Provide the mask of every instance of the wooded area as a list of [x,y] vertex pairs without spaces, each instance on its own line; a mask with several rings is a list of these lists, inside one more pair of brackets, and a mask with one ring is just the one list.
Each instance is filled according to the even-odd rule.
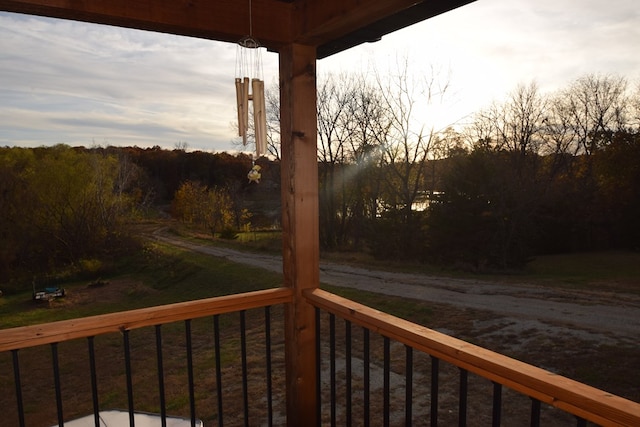
[[614,249],[638,250],[640,230],[637,220],[640,216],[640,86],[633,87],[623,78],[607,75],[586,75],[556,93],[542,95],[535,83],[518,86],[505,100],[477,113],[469,125],[461,129],[428,129],[424,104],[437,104],[448,88],[430,76],[419,82],[411,79],[404,64],[390,79],[370,83],[362,76],[331,76],[319,84],[318,118],[320,177],[320,245],[327,249],[369,250],[381,258],[407,259],[461,266],[467,269],[520,268],[535,254]]
[[[318,88],[318,152],[320,187],[320,245],[325,250],[368,251],[381,258],[439,263],[477,270],[492,268],[520,268],[535,254],[611,249],[638,250],[640,235],[640,89],[615,76],[591,75],[578,79],[562,91],[549,95],[541,94],[535,84],[517,87],[507,100],[478,113],[466,129],[428,129],[417,103],[436,99],[443,90],[429,80],[421,88],[409,81],[406,73],[399,73],[395,81],[368,83],[362,76],[328,76]],[[280,168],[275,121],[278,115],[270,111],[270,158],[258,158],[262,176],[259,184],[246,179],[253,162],[249,155],[192,151],[181,148],[98,147],[0,148],[0,275],[5,288],[59,274],[61,270],[80,271],[100,269],[104,260],[137,247],[129,228],[139,219],[168,215],[214,235],[242,230],[278,229],[280,214]],[[267,95],[267,105],[278,105],[273,93]]]

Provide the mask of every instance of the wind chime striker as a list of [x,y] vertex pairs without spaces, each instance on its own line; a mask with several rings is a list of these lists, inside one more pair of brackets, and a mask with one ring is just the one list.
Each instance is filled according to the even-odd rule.
[[[263,156],[266,152],[266,115],[264,91],[264,82],[262,78],[262,65],[259,44],[251,35],[239,41],[238,46],[235,83],[237,103],[238,127],[238,135],[242,138],[243,146],[247,147],[250,128],[249,116],[250,114],[249,101],[252,101],[253,125],[256,158]],[[261,177],[259,166],[254,164],[248,175],[249,181],[258,183]],[[251,34],[251,3],[249,3],[250,34]]]

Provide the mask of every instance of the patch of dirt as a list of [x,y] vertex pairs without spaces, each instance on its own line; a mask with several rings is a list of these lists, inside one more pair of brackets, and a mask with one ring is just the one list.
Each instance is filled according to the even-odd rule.
[[[322,262],[320,266],[320,277],[321,283],[404,298],[409,298],[437,304],[447,304],[453,307],[492,312],[496,315],[527,321],[533,319],[546,323],[578,330],[595,331],[608,335],[617,336],[626,341],[631,340],[640,341],[640,295],[628,293],[593,290],[572,290],[518,283],[508,283],[430,276],[418,274],[379,271],[339,264]],[[156,239],[195,251],[237,262],[278,272],[282,272],[282,257],[252,253],[217,247],[203,246],[157,232],[152,236]]]
[[[569,377],[635,401],[640,401],[637,385],[640,381],[640,372],[635,365],[640,358],[640,294],[600,290],[576,290],[519,283],[505,283],[372,270],[339,264],[321,262],[320,275],[322,283],[386,295],[390,298],[403,298],[421,302],[435,312],[434,320],[426,326],[486,348]],[[277,256],[247,253],[225,248],[200,246],[155,232],[154,238],[192,250],[278,272],[282,272],[282,258]]]
[[70,307],[88,305],[95,303],[115,303],[121,301],[123,297],[134,295],[148,295],[159,291],[143,284],[142,282],[127,278],[115,279],[117,280],[103,281],[99,282],[95,281],[88,284],[83,288],[80,287],[67,291],[65,297],[51,301],[52,305],[58,307]]

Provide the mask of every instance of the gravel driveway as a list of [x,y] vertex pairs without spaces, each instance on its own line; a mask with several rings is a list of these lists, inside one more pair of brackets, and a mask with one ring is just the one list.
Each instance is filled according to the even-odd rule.
[[[322,283],[389,295],[427,301],[439,304],[448,304],[457,307],[489,311],[503,316],[493,325],[478,325],[483,328],[490,326],[494,329],[500,329],[499,333],[517,333],[534,330],[543,331],[550,335],[572,336],[577,338],[611,344],[621,343],[636,344],[640,341],[640,295],[606,292],[556,289],[522,284],[506,284],[484,281],[438,277],[425,275],[378,271],[332,263],[321,262],[320,267],[320,279]],[[243,252],[230,249],[199,245],[155,232],[154,238],[167,243],[232,261],[276,272],[282,272],[282,258],[277,256]]]

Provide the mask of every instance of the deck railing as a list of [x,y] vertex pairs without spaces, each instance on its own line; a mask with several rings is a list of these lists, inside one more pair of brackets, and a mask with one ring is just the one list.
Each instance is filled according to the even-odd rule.
[[[274,350],[271,334],[271,310],[291,301],[292,290],[281,288],[221,297],[29,326],[0,330],[0,370],[2,426],[50,426],[93,413],[95,425],[99,427],[99,412],[115,405],[128,411],[130,425],[134,425],[138,411],[156,413],[164,426],[169,415],[178,415],[196,424],[196,419],[205,418],[205,424],[227,425],[239,422],[249,426],[249,411],[261,407],[259,413],[251,415],[265,425],[278,425],[278,418],[274,419],[272,383],[273,352],[277,351],[279,367],[283,372],[282,332],[278,350]],[[257,363],[260,378],[252,382],[247,346],[262,347]],[[247,329],[247,314],[252,313],[254,333]],[[259,385],[260,391],[255,393],[248,389],[250,383]],[[224,383],[223,376],[233,378]]]
[[[501,425],[507,392],[502,387],[512,390],[508,400],[516,401],[514,393],[530,397],[530,408],[524,399],[524,416],[517,409],[509,408],[510,425],[587,425],[587,421],[603,426],[640,426],[640,404],[608,393],[413,323],[389,315],[319,289],[304,294],[318,310],[318,330],[327,330],[318,334],[320,367],[318,371],[325,391],[318,393],[318,405],[324,407],[324,425],[370,425],[371,419],[382,420],[382,425],[412,425],[414,418],[420,418],[420,426],[428,417],[431,426],[442,425]],[[374,371],[383,377],[382,382],[376,386],[381,395],[375,413],[371,403]],[[448,385],[438,379],[442,374],[441,360],[457,368],[458,379],[448,372]],[[363,327],[361,342],[357,345],[361,353],[354,355],[352,323]],[[343,336],[342,357],[337,357],[337,327],[335,316],[344,320],[341,330]],[[375,368],[372,360],[376,355],[370,340],[371,333],[380,335],[379,362]],[[405,374],[400,379],[402,391],[394,390],[391,363],[398,365],[395,370]],[[422,364],[421,381],[416,381],[414,368],[418,354],[426,357],[427,363]],[[486,381],[488,387],[483,388],[475,383],[471,392],[470,374]],[[361,401],[356,404],[353,399],[359,395],[353,392],[354,380],[359,382]],[[337,389],[346,390],[337,409]],[[320,325],[320,310],[327,312],[325,326]],[[487,396],[491,397],[485,403],[471,402],[472,397],[480,399]],[[396,356],[392,356],[391,344],[400,343],[402,348],[395,347]],[[543,405],[557,409],[541,414]],[[359,373],[354,368],[354,361],[363,366]],[[356,405],[361,419],[353,419]],[[414,382],[420,384],[420,393],[414,391]],[[439,397],[447,397],[448,403],[439,402]],[[338,370],[336,359],[345,365]]]
[[[131,424],[136,410],[156,412],[163,420],[169,415],[185,416],[194,426],[196,418],[206,418],[205,425],[281,425],[285,424],[284,340],[282,315],[271,315],[271,307],[278,309],[292,302],[293,291],[282,288],[30,326],[0,330],[0,378],[4,394],[0,405],[6,425],[59,425],[82,414],[93,413],[97,424],[99,411],[120,403],[128,412]],[[585,425],[589,422],[607,426],[640,426],[640,404],[616,396],[367,307],[319,289],[304,291],[304,298],[316,307],[317,368],[317,413],[308,415],[320,425],[501,425]],[[71,376],[84,375],[86,386],[68,385],[64,382]],[[38,393],[26,392],[35,385]],[[151,396],[139,396],[140,389]],[[49,354],[44,357],[29,351]],[[172,381],[178,375],[184,380]],[[38,405],[50,407],[42,411]]]

